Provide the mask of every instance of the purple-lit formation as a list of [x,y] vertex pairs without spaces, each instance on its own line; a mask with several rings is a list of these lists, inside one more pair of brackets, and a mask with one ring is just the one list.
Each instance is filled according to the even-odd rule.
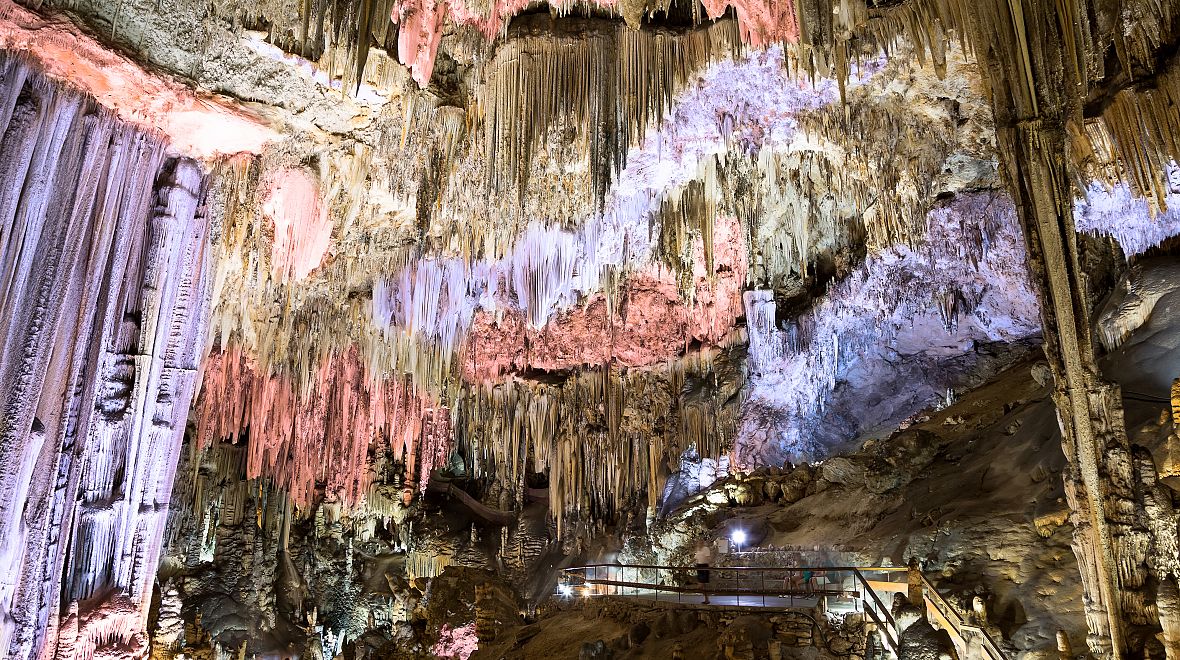
[[10,56],[3,59],[3,139],[0,143],[2,233],[5,343],[0,372],[5,410],[0,435],[0,648],[7,657],[35,657],[56,647],[59,658],[90,658],[97,647],[119,644],[144,652],[148,643],[146,626],[155,570],[159,562],[175,467],[197,381],[209,305],[209,238],[206,220],[199,211],[204,176],[197,162],[168,156],[160,138],[121,121],[85,97],[49,81],[22,59]]

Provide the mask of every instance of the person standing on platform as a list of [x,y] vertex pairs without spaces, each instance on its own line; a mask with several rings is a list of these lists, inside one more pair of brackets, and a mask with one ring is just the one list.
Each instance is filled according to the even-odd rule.
[[695,565],[696,563],[698,581],[701,585],[704,593],[704,603],[709,604],[708,593],[704,591],[710,580],[710,575],[709,566],[713,557],[713,552],[711,544],[702,539],[698,544],[694,557]]

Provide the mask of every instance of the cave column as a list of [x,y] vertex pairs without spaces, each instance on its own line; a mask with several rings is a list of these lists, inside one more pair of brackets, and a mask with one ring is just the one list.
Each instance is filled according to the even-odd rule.
[[1062,433],[1063,450],[1069,463],[1063,481],[1074,527],[1073,547],[1082,575],[1090,648],[1096,655],[1121,657],[1124,647],[1122,625],[1123,598],[1119,577],[1115,530],[1130,527],[1125,515],[1133,515],[1133,509],[1120,504],[1126,500],[1112,477],[1124,471],[1119,456],[1129,456],[1119,386],[1105,381],[1099,375],[1089,322],[1091,315],[1087,298],[1088,281],[1079,266],[1078,245],[1073,221],[1072,192],[1066,166],[1065,121],[1036,118],[997,127],[997,141],[1029,249],[1030,270],[1041,295],[1045,353],[1054,376],[1054,396]]
[[1089,648],[1098,657],[1122,658],[1126,651],[1124,629],[1125,622],[1139,623],[1145,612],[1142,590],[1145,557],[1127,540],[1134,514],[1130,452],[1124,423],[1120,388],[1101,378],[1090,328],[1089,280],[1080,267],[1079,248],[1073,218],[1073,192],[1067,158],[1068,122],[1082,120],[1081,101],[1089,85],[1082,54],[1090,38],[1085,5],[1077,0],[1040,3],[1017,0],[980,0],[965,4],[967,35],[980,59],[990,97],[1002,170],[1015,202],[1029,254],[1029,270],[1040,299],[1045,354],[1054,378],[1053,398],[1057,408],[1067,466],[1063,479],[1074,529],[1073,548],[1081,571]]

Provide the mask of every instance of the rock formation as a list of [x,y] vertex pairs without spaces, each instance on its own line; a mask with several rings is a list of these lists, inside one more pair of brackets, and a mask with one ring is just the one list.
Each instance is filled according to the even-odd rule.
[[[552,599],[561,567],[580,561],[681,562],[696,539],[742,531],[758,546],[832,544],[860,563],[920,561],[982,645],[1056,657],[1072,647],[1102,658],[1178,652],[1177,478],[1173,310],[1178,310],[1180,13],[1173,0],[1018,2],[1014,0],[635,0],[544,3],[443,0],[0,0],[0,318],[6,325],[0,382],[0,657],[466,657],[472,654],[672,655],[715,650],[722,657],[780,656],[792,649],[861,659],[878,651],[877,621],[798,611],[783,619],[700,616],[713,630],[695,633],[687,618],[620,608],[582,622]],[[925,616],[915,583],[913,611],[896,630],[902,657],[956,656]]]
[[175,466],[197,382],[210,303],[209,224],[201,206],[206,183],[200,167],[190,159],[169,156],[160,137],[123,121],[87,97],[49,79],[25,59],[11,53],[3,58],[2,214],[5,347],[0,373],[5,407],[0,446],[4,488],[0,500],[0,644],[8,657],[31,657],[55,650],[59,657],[91,657],[96,646],[117,642],[142,651],[147,645],[146,624],[156,569],[161,553]]

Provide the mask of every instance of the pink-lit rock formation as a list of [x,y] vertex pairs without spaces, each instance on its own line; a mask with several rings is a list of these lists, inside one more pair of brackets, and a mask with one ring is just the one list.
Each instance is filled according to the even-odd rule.
[[740,224],[734,218],[723,218],[714,224],[713,249],[714,270],[707,270],[703,240],[695,241],[693,265],[694,301],[682,300],[679,285],[674,275],[664,268],[651,267],[629,278],[611,306],[602,294],[594,296],[589,302],[562,313],[537,330],[530,327],[520,312],[508,311],[499,319],[487,312],[477,313],[469,334],[463,360],[464,374],[470,380],[492,380],[509,373],[537,370],[556,371],[587,365],[615,364],[628,367],[646,366],[674,358],[684,353],[691,343],[718,344],[734,328],[737,318],[742,315],[741,291],[745,283],[747,252]]
[[432,468],[446,460],[451,440],[448,412],[400,381],[374,376],[362,362],[355,347],[324,359],[306,388],[297,387],[289,376],[260,373],[248,357],[235,350],[215,353],[206,360],[198,411],[198,441],[203,448],[218,440],[246,438],[248,478],[268,477],[300,506],[314,503],[319,488],[350,505],[362,501],[369,483],[369,448],[390,445],[396,457],[404,461],[407,498],[416,484],[424,488]]
[[272,276],[278,281],[303,279],[321,263],[329,245],[332,229],[332,223],[318,182],[311,172],[303,168],[288,168],[267,173],[262,210],[273,224],[274,234],[271,257]]
[[89,603],[82,607],[76,602],[72,603],[62,620],[58,634],[56,658],[60,660],[90,660],[97,658],[116,660],[126,660],[148,657],[148,636],[143,629],[139,604],[121,594],[112,596],[108,599]]
[[110,607],[87,603],[84,623],[71,619],[61,628],[63,657],[92,657],[93,647],[128,642],[144,631],[179,450],[194,389],[208,310],[207,223],[198,211],[204,176],[194,161],[167,159],[163,142],[121,121],[92,100],[51,82],[18,56],[2,60],[0,168],[0,272],[5,292],[0,301],[6,348],[0,358],[0,398],[5,405],[0,440],[0,656],[15,658],[53,657],[61,613],[82,601],[109,599]]
[[185,154],[201,158],[246,151],[258,153],[264,144],[277,138],[278,134],[257,119],[214,98],[199,96],[179,83],[148,73],[129,59],[108,49],[61,17],[47,18],[15,5],[11,0],[0,0],[0,48],[12,52],[18,52],[37,61],[49,77],[82,90],[124,120],[167,134],[171,146]]

